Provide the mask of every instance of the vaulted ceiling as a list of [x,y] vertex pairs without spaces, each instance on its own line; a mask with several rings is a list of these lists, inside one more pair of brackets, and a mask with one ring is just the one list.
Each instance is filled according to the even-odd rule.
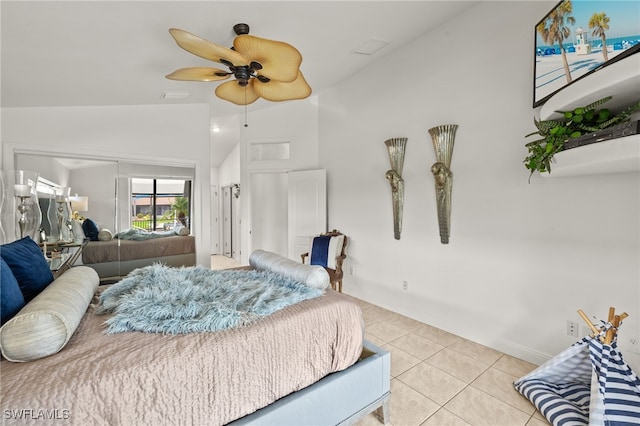
[[[242,107],[220,100],[212,93],[218,83],[168,81],[164,76],[178,68],[193,66],[214,66],[218,65],[197,57],[178,47],[167,30],[174,26],[225,46],[231,46],[234,36],[233,25],[243,22],[249,25],[253,36],[289,42],[303,54],[301,69],[315,94],[371,65],[389,67],[389,79],[393,78],[393,69],[411,64],[384,64],[384,56],[474,5],[477,1],[130,1],[5,1],[0,3],[1,20],[1,102],[3,107],[134,105],[190,103],[207,103],[211,105],[212,125],[225,126],[242,111]],[[389,43],[372,56],[353,52],[373,41]],[[162,99],[162,93],[185,92],[187,96],[177,99]],[[270,106],[269,102],[260,99],[248,107],[249,111]],[[419,50],[416,55],[430,54]]]

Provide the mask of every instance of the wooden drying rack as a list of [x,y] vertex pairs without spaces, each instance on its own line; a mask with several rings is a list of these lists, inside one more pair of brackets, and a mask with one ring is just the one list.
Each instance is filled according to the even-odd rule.
[[598,337],[601,342],[607,345],[610,345],[616,337],[617,330],[622,320],[628,317],[628,314],[625,312],[619,315],[615,314],[615,307],[609,307],[608,321],[606,321],[614,326],[609,328],[606,333],[603,340],[602,336],[600,336],[601,332],[604,327],[599,329],[591,322],[586,314],[582,310],[578,310],[578,314],[582,317],[593,333],[593,337]]

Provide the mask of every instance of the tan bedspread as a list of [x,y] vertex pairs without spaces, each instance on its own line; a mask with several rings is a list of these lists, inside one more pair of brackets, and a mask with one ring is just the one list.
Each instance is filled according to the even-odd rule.
[[[330,289],[325,295],[293,305],[264,318],[248,327],[213,333],[181,335],[163,335],[132,332],[105,336],[103,322],[106,317],[94,315],[92,304],[68,345],[58,354],[28,363],[12,363],[3,359],[0,365],[3,421],[10,425],[14,420],[7,420],[7,410],[33,410],[33,416],[40,412],[57,415],[56,424],[99,425],[212,425],[223,424],[248,414],[294,391],[304,388],[330,373],[345,369],[357,360],[362,350],[363,336],[362,314],[357,304]],[[41,419],[30,422],[21,421],[16,423],[44,424]]]
[[141,241],[113,239],[109,241],[90,241],[83,250],[82,255],[82,263],[87,264],[156,258],[167,256],[195,253],[195,240],[194,236],[177,236],[172,236]]

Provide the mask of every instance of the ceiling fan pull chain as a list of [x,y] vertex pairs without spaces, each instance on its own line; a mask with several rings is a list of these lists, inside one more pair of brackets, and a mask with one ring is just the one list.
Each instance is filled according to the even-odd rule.
[[244,88],[245,102],[244,106],[245,120],[244,126],[245,128],[248,127],[247,120],[247,101],[246,103],[247,95],[247,90],[246,85]]

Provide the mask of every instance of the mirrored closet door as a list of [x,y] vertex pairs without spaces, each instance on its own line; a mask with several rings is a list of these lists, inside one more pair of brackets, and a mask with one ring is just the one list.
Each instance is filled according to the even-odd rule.
[[[115,281],[137,267],[147,266],[161,260],[171,265],[195,264],[195,238],[191,231],[194,216],[192,186],[195,175],[195,168],[155,164],[145,164],[123,161],[93,159],[41,154],[15,154],[15,169],[38,171],[40,177],[38,187],[38,199],[43,218],[38,240],[50,256],[58,252],[77,248],[85,237],[98,241],[85,246],[76,264],[87,264],[96,270],[103,281],[111,278]],[[150,245],[141,244],[132,249],[123,246],[122,238],[113,238],[118,234],[136,234],[131,238],[138,240],[138,232],[145,234],[152,233],[164,236],[183,235],[189,238],[174,239],[160,248],[161,253],[145,254],[139,249]],[[68,192],[64,202],[56,202],[59,191]],[[174,253],[175,245],[187,245],[178,253]],[[63,217],[58,209],[63,206]]]

